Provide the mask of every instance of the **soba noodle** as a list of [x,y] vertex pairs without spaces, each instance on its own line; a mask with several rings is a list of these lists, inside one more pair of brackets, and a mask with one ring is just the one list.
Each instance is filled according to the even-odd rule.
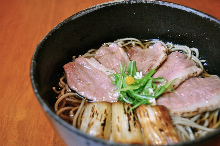
[[[181,141],[192,140],[204,136],[208,133],[213,131],[220,126],[219,113],[220,109],[214,110],[216,111],[202,113],[190,118],[176,117],[171,117],[174,125],[181,140]],[[54,92],[58,94],[56,103],[54,107],[56,114],[66,121],[71,124],[75,127],[79,128],[81,123],[81,119],[85,106],[89,102],[84,98],[83,98],[76,93],[70,90],[66,82],[65,75],[60,78],[59,85],[59,90],[53,87]],[[153,40],[151,41],[147,40],[141,41],[137,39],[133,38],[127,38],[123,39],[120,39],[113,42],[116,43],[126,51],[130,48],[135,46],[139,46],[143,48],[143,49],[147,48],[154,43],[161,42],[163,46],[167,49],[167,55],[175,51],[179,51],[187,55],[189,59],[192,59],[197,65],[199,67],[203,69],[202,63],[206,61],[199,59],[199,53],[198,49],[194,48],[190,48],[186,46],[180,45],[175,45],[171,43],[165,43],[161,41],[157,40]],[[97,49],[92,49],[85,53],[82,57],[88,58],[93,57]],[[210,76],[205,70],[201,75],[201,77],[205,77]],[[102,46],[107,46],[111,43],[106,43]],[[73,60],[76,59],[74,55]]]

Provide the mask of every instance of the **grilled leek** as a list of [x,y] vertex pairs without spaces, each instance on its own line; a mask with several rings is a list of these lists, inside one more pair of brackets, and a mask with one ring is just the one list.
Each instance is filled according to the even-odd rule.
[[107,139],[109,139],[111,134],[111,123],[112,119],[111,117],[112,107],[111,103],[103,102],[97,102],[95,103],[88,103],[85,107],[82,117],[82,122],[79,129],[91,135],[102,138]]
[[177,133],[174,128],[171,121],[169,114],[165,106],[159,105],[154,106],[144,105],[140,105],[136,110],[137,114],[142,130],[144,138],[144,143],[147,145],[168,145],[177,143],[179,140]]
[[140,144],[144,144],[142,133],[140,127],[136,114],[135,115],[133,110],[132,110],[129,112],[128,112],[131,107],[132,109],[132,106],[131,105],[126,103],[116,102],[117,103],[112,103],[112,140],[121,143]]

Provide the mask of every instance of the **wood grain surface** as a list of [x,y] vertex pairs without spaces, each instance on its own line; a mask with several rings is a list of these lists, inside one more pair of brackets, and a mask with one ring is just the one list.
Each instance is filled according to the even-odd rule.
[[[26,146],[35,146],[65,145],[55,132],[47,120],[39,103],[33,91],[30,80],[30,65],[32,56],[37,45],[42,38],[55,26],[60,22],[75,13],[92,6],[100,3],[107,2],[106,0],[30,0],[1,0],[0,3],[0,68],[0,112],[1,110],[0,119],[0,145],[5,146],[17,145]],[[170,0],[170,1],[197,9],[215,17],[220,19],[220,0]],[[216,141],[215,144],[220,145],[220,141]]]

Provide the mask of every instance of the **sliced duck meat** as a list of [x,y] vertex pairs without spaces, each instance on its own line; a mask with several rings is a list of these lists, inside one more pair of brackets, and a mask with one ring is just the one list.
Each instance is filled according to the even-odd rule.
[[95,57],[100,63],[108,68],[109,68],[119,73],[120,71],[119,64],[120,60],[122,64],[124,63],[127,65],[124,67],[128,68],[127,67],[130,61],[128,57],[126,52],[116,44],[113,43],[111,44],[107,47],[102,47],[96,51]]
[[192,77],[188,79],[184,82],[173,92],[164,94],[164,95],[157,100],[157,104],[166,106],[168,109],[171,116],[191,117],[200,113],[208,111],[212,111],[218,108],[220,108],[220,81],[219,77],[215,76],[211,77],[201,78],[196,77]]
[[159,77],[163,77],[165,79],[169,82],[173,80],[173,79],[177,79],[172,83],[171,89],[178,87],[178,85],[184,81],[188,78],[192,76],[197,76],[202,73],[203,70],[202,69],[197,67],[195,62],[193,60],[189,59],[187,59],[187,55],[184,54],[179,52],[173,52],[169,55],[168,55],[167,59],[163,64],[157,71],[153,76],[155,78]]
[[111,92],[115,90],[116,90],[116,86],[112,83],[110,83],[114,80],[108,75],[115,72],[114,71],[109,69],[102,65],[96,60],[93,58],[87,59],[82,57],[78,57],[80,58],[75,59],[75,62],[71,62],[64,65],[64,69],[66,74],[67,80],[67,82],[70,88],[78,93],[83,96],[91,100],[96,101],[102,101],[113,102],[117,101],[118,96],[118,92]]
[[135,47],[131,49],[128,50],[128,55],[131,61],[136,61],[136,65],[138,73],[140,70],[144,76],[145,75],[148,73],[148,72],[156,67],[159,67],[162,63],[167,57],[166,51],[167,51],[165,47],[163,47],[161,43],[157,42],[159,43],[154,44],[154,45],[149,47],[149,49],[142,49],[139,47]]

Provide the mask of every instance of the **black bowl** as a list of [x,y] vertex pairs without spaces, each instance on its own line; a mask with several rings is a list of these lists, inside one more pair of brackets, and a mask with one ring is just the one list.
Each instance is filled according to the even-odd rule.
[[[131,37],[139,39],[158,39],[167,42],[195,47],[199,49],[201,58],[206,60],[206,68],[210,74],[215,74],[220,76],[220,48],[220,21],[208,15],[193,9],[172,3],[164,2],[149,2],[141,0],[143,1],[125,1],[104,3],[87,9],[73,15],[62,22],[49,32],[38,45],[33,56],[31,64],[31,80],[34,91],[48,118],[66,144],[71,145],[113,145],[117,144],[99,138],[93,137],[71,126],[56,115],[54,110],[55,96],[52,87],[58,84],[58,80],[64,74],[63,65],[71,61],[73,55],[77,56],[86,52],[92,48],[97,48],[106,42],[111,42],[117,39],[122,38]],[[205,145],[211,141],[220,137],[220,128],[216,132],[212,133],[207,136],[191,142],[179,143],[182,144]]]

